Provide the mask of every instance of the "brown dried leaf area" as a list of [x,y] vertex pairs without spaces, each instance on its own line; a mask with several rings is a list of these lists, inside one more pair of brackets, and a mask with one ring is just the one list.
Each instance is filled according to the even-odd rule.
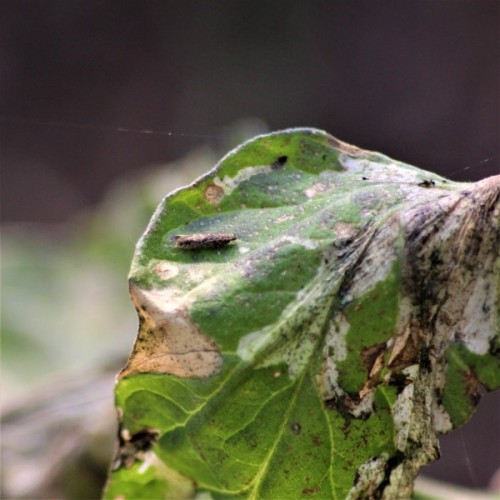
[[[404,296],[397,335],[385,342],[367,347],[360,354],[367,373],[367,380],[358,395],[361,401],[380,383],[395,381],[403,387],[411,381],[407,377],[403,380],[396,375],[412,365],[419,365],[421,375],[427,374],[439,401],[446,382],[446,360],[444,355],[448,347],[455,342],[463,343],[474,353],[485,354],[491,349],[492,339],[500,334],[497,315],[493,312],[499,310],[500,292],[498,277],[500,265],[500,175],[478,183],[472,188],[427,202],[402,213],[400,217],[405,233],[404,264],[402,291]],[[471,401],[476,405],[480,398],[480,384],[472,370],[466,381]]]
[[175,299],[168,291],[156,290],[143,290],[132,284],[130,288],[130,293],[139,315],[139,332],[131,355],[126,366],[120,373],[120,378],[139,373],[158,373],[169,374],[184,378],[208,378],[218,373],[222,366],[222,357],[214,341],[198,330],[189,317],[186,305]]
[[399,372],[405,368],[416,364],[420,364],[422,368],[426,363],[422,347],[422,334],[416,330],[412,330],[408,325],[400,335],[392,338],[387,342],[382,343],[367,347],[361,353],[363,364],[368,374],[368,378],[365,384],[359,393],[359,398],[362,399],[369,394],[378,384],[382,382],[381,377],[384,368],[389,368],[391,373]]
[[498,311],[498,280],[500,237],[500,175],[477,183],[474,187],[438,200],[420,212],[416,210],[410,211],[407,227],[407,259],[409,263],[408,290],[413,302],[415,317],[426,336],[422,340],[429,344],[434,356],[440,357],[449,342],[457,341],[465,343],[470,350],[479,354],[487,353],[491,338],[499,334],[496,311]]
[[392,350],[388,362],[389,367],[394,370],[399,370],[405,367],[410,366],[419,362],[419,345],[422,340],[418,332],[412,333],[410,326],[407,326],[401,335],[394,338],[393,342],[389,342],[388,344],[392,344]]

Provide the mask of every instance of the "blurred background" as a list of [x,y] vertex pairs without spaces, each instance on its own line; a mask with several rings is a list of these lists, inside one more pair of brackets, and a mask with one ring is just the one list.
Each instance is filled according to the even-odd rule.
[[[0,140],[2,248],[2,498],[98,498],[112,452],[115,421],[112,405],[113,377],[127,356],[136,333],[136,315],[128,299],[126,277],[135,244],[160,199],[172,189],[196,178],[239,142],[263,132],[296,126],[320,127],[343,140],[457,180],[476,180],[499,173],[500,101],[499,91],[500,3],[496,0],[378,0],[308,0],[220,0],[216,1],[164,0],[105,2],[98,0],[2,0],[0,7]],[[442,440],[442,460],[424,469],[426,475],[475,488],[487,489],[500,463],[500,395],[486,394],[471,422]]]

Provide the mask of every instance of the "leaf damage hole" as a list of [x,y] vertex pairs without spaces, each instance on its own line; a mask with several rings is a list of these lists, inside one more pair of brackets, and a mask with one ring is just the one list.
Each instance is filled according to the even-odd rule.
[[285,164],[287,162],[288,158],[287,156],[279,156],[276,161],[271,165],[271,169],[274,170],[278,170],[282,168]]
[[398,450],[395,454],[388,459],[385,465],[384,470],[384,478],[379,485],[375,494],[375,498],[382,498],[385,488],[390,485],[391,474],[393,470],[397,468],[404,461],[405,457],[404,453]]
[[144,459],[144,453],[150,450],[157,441],[160,433],[157,429],[145,428],[130,436],[130,435],[127,429],[121,428],[118,434],[119,447],[117,454],[113,463],[112,470],[117,470],[123,467],[127,469],[133,466],[136,460]]

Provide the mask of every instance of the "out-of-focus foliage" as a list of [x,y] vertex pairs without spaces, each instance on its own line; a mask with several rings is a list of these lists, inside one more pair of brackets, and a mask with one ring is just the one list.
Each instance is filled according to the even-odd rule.
[[[192,181],[213,164],[219,153],[201,146],[177,162],[152,168],[134,177],[119,180],[97,208],[57,226],[14,225],[2,227],[1,365],[2,387],[2,498],[73,497],[93,498],[99,495],[111,454],[115,422],[112,401],[114,374],[124,363],[137,329],[136,315],[128,297],[127,275],[136,242],[160,200],[169,192]],[[222,131],[220,148],[224,151],[263,130],[264,126],[259,120],[246,120]]]
[[213,152],[203,148],[171,166],[153,171],[143,179],[128,179],[115,186],[98,210],[84,214],[63,227],[48,227],[17,226],[4,228],[2,238],[2,377],[6,399],[16,398],[33,384],[64,373],[93,369],[126,356],[136,331],[136,319],[128,297],[127,284],[127,273],[134,246],[155,207],[164,194],[194,179],[213,161]]

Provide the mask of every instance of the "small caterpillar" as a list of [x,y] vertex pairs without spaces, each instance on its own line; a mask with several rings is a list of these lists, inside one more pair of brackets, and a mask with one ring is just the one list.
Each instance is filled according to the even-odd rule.
[[211,249],[224,247],[238,238],[234,233],[228,233],[222,232],[220,233],[201,233],[185,235],[178,235],[174,236],[175,241],[178,248],[190,250],[197,249]]

